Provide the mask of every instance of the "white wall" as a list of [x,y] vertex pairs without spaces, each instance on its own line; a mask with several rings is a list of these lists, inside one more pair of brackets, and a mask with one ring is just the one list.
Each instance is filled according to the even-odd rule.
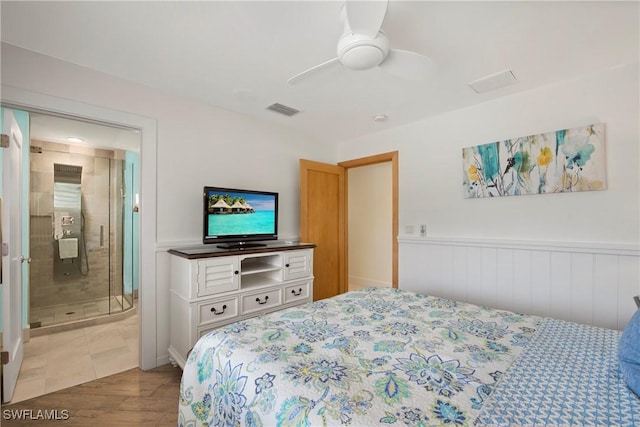
[[321,161],[335,161],[335,145],[325,142],[319,143],[308,136],[283,127],[250,118],[233,112],[169,94],[11,46],[2,44],[2,84],[24,88],[34,91],[150,117],[157,120],[158,147],[157,154],[158,241],[201,240],[201,190],[204,185],[214,185],[282,192],[281,204],[280,231],[283,236],[298,236],[298,158],[306,157]]
[[[624,293],[619,295],[616,282],[606,285],[606,277],[587,289],[591,297],[587,305],[594,306],[599,302],[591,298],[603,287],[610,290],[622,304],[634,293],[640,293],[640,276],[638,265],[638,246],[640,242],[639,105],[639,70],[637,63],[593,74],[444,114],[370,136],[338,144],[338,160],[351,159],[395,150],[399,151],[399,218],[401,235],[407,225],[427,224],[427,240],[416,249],[415,241],[400,243],[399,287],[403,289],[403,279],[412,278],[411,288],[427,291],[432,289],[433,277],[440,277],[440,272],[427,271],[418,264],[401,259],[410,251],[414,260],[430,256],[431,238],[449,246],[486,247],[493,242],[523,241],[526,249],[533,242],[547,243],[559,242],[572,253],[581,253],[584,243],[593,248],[592,255],[597,255],[612,245],[626,255],[631,255],[630,268],[626,267]],[[605,144],[608,187],[607,191],[475,199],[464,199],[462,188],[462,148],[504,139],[587,125],[601,122],[605,124]],[[466,282],[464,286],[473,289],[480,288],[484,279],[494,283],[498,278],[472,277],[475,269],[467,265],[455,274]],[[615,311],[612,318],[598,323],[610,326],[618,315]],[[530,307],[529,311],[544,313],[543,307]],[[511,300],[509,307],[517,309],[523,305]],[[424,286],[415,282],[421,274],[425,279]],[[513,287],[518,290],[517,277],[512,277]],[[443,296],[452,295],[447,289],[442,289]],[[626,322],[624,317],[616,323],[623,326]],[[632,311],[621,308],[625,316]],[[553,298],[556,287],[549,288]],[[581,312],[579,319],[589,317]],[[545,286],[552,280],[547,276]]]
[[[638,244],[640,231],[639,136],[639,99],[638,64],[595,74],[456,111],[339,145],[339,161],[399,149],[399,213],[400,231],[408,224],[427,224],[428,235],[464,237],[630,243]],[[605,124],[605,147],[608,172],[608,187],[606,191],[496,198],[464,199],[462,189],[462,148],[509,138],[581,126],[600,122]]]
[[392,167],[390,162],[375,164],[347,169],[348,177],[348,236],[349,290],[371,286],[392,287]]
[[[305,158],[335,163],[336,146],[332,143],[316,141],[308,136],[280,126],[257,120],[195,101],[179,97],[12,46],[2,44],[2,84],[77,102],[125,112],[154,119],[157,124],[157,141],[156,206],[145,205],[143,193],[141,209],[154,209],[157,221],[156,240],[157,281],[155,285],[157,297],[157,359],[160,363],[168,361],[168,317],[169,310],[167,262],[166,249],[176,244],[198,244],[201,240],[201,194],[203,185],[213,185],[274,191],[280,192],[279,234],[283,237],[298,236],[298,158]],[[145,157],[144,147],[140,157]]]

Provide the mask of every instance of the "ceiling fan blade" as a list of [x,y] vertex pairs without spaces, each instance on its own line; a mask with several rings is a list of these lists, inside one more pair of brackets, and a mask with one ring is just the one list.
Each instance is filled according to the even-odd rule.
[[372,38],[376,36],[380,30],[387,10],[387,0],[369,0],[365,1],[359,0],[347,0],[345,4],[346,10],[347,20],[352,32],[355,34],[363,35]]
[[323,63],[319,64],[296,75],[292,77],[288,80],[288,84],[293,85],[298,84],[326,70],[333,68],[342,66],[337,57]]
[[401,78],[414,81],[420,81],[426,79],[435,69],[435,62],[431,59],[423,55],[414,52],[395,49],[390,49],[384,61],[378,66],[388,73]]

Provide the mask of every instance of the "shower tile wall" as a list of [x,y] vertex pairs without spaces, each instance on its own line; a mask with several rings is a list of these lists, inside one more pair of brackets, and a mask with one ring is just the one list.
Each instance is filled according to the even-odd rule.
[[[110,172],[110,158],[114,158],[114,151],[102,150],[41,141],[31,141],[31,145],[43,148],[41,153],[32,153],[30,157],[31,181],[30,201],[31,217],[31,237],[30,246],[32,261],[30,268],[30,313],[46,313],[48,308],[52,311],[57,307],[62,307],[81,304],[86,313],[105,314],[104,304],[96,304],[97,300],[109,297],[109,289],[110,269],[113,278],[119,278],[120,284],[114,283],[112,287],[121,289],[122,275],[110,261],[122,258],[116,256],[117,244],[108,244],[118,240],[114,232],[110,232],[116,218],[112,216],[112,223],[110,228],[110,207],[113,214],[117,209],[109,204],[110,187],[120,189],[121,174]],[[54,278],[54,258],[57,254],[53,238],[53,163],[58,163],[82,166],[82,208],[85,218],[85,235],[89,273],[85,276],[78,274],[62,278]],[[81,255],[79,267],[86,271],[84,260],[84,249],[81,244],[78,251]],[[101,245],[100,226],[104,226],[104,237]],[[30,322],[42,320],[31,317]],[[121,211],[121,203],[110,203],[119,206]]]

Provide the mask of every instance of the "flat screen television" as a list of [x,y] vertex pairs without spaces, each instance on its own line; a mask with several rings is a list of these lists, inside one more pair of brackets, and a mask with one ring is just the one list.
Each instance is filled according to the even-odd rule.
[[245,248],[267,245],[259,241],[274,240],[278,239],[278,193],[261,191],[224,188],[204,186],[203,231],[203,244],[219,244],[218,247],[226,249]]

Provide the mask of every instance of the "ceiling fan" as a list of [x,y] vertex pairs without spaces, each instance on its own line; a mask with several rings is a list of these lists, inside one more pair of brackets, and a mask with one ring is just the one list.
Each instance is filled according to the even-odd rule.
[[430,58],[414,52],[389,48],[389,38],[381,29],[387,9],[387,0],[362,1],[358,0],[346,0],[341,15],[344,20],[345,31],[338,41],[337,48],[337,57],[306,70],[292,77],[287,81],[291,85],[295,85],[304,81],[313,76],[333,68],[343,67],[352,70],[366,70],[379,67],[390,74],[405,79],[417,81],[423,80],[434,69],[434,63]]

